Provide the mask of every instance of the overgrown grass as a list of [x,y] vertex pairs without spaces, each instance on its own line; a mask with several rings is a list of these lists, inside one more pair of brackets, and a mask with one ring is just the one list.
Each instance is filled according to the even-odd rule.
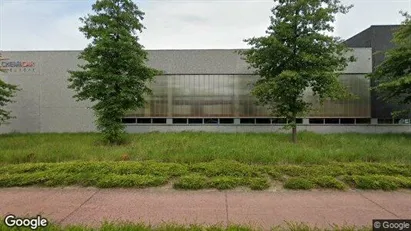
[[398,164],[364,163],[331,163],[327,165],[269,165],[245,164],[234,161],[216,160],[205,163],[181,164],[149,161],[85,162],[43,163],[9,164],[0,167],[0,187],[27,186],[33,185],[44,186],[66,186],[70,185],[91,186],[106,188],[119,187],[126,188],[131,187],[140,188],[161,186],[172,182],[174,188],[193,190],[211,188],[222,190],[240,187],[248,187],[254,190],[264,190],[275,184],[283,183],[285,188],[292,189],[303,189],[322,188],[342,190],[350,188],[394,190],[401,188],[411,188],[411,166]]
[[[99,231],[97,230],[106,231],[116,231],[120,230],[135,231],[258,231],[263,229],[248,226],[244,226],[232,225],[227,227],[219,226],[204,226],[196,225],[186,226],[171,224],[165,224],[157,226],[152,226],[143,224],[121,223],[112,223],[104,222],[101,226],[97,228],[93,228],[86,226],[65,226],[65,227],[53,225],[49,226],[45,228],[40,228],[40,230],[55,231]],[[368,227],[342,226],[338,226],[334,225],[329,227],[331,228],[324,229],[302,223],[295,223],[289,222],[283,226],[277,226],[272,228],[273,231],[330,231],[334,230],[343,231],[371,231],[372,229]],[[13,230],[32,230],[29,228],[10,228],[6,226],[3,222],[0,222],[0,231]]]
[[332,162],[359,162],[402,163],[411,164],[411,135],[401,134],[368,135],[362,134],[332,134],[324,135],[305,132],[299,133],[299,143],[295,145],[290,143],[288,134],[229,134],[185,132],[181,133],[163,133],[131,134],[128,138],[130,142],[128,145],[108,147],[97,143],[100,137],[98,134],[91,133],[75,134],[16,134],[0,135],[0,164],[11,164],[33,162],[60,162],[80,160],[89,161],[107,161],[130,160],[134,161],[153,160],[163,162],[186,163],[196,163],[212,161],[216,159],[235,160],[243,163],[266,164],[326,164]]

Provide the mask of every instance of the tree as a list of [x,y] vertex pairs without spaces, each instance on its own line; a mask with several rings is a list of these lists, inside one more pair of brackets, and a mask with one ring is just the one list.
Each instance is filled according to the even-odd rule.
[[[381,99],[388,102],[393,102],[404,105],[411,103],[411,16],[405,12],[401,12],[405,18],[398,30],[394,33],[394,37],[392,41],[394,43],[395,47],[385,53],[385,59],[381,64],[377,66],[375,71],[367,76],[374,80],[375,85],[372,89],[378,92]],[[410,112],[411,109],[403,110],[393,112],[393,116],[396,117]]]
[[327,32],[332,32],[336,13],[346,13],[353,6],[343,6],[339,0],[273,0],[277,4],[272,10],[271,23],[266,32],[267,36],[244,39],[252,49],[240,51],[244,58],[259,77],[253,88],[252,93],[257,99],[259,103],[265,105],[277,116],[284,117],[289,121],[288,127],[292,127],[292,142],[297,143],[296,117],[302,115],[310,110],[311,104],[303,100],[303,93],[307,88],[311,88],[315,96],[318,96],[321,104],[325,99],[340,99],[350,95],[340,83],[338,79],[341,71],[346,67],[348,62],[354,61],[354,57],[348,57],[345,53],[349,50],[339,38],[327,35]]
[[[3,108],[9,103],[15,102],[10,98],[15,97],[15,93],[19,90],[18,86],[10,84],[7,83],[0,79],[0,125],[5,123],[5,122],[10,119],[15,117],[11,116],[11,111],[8,111]],[[6,60],[4,57],[3,59],[1,53],[0,56],[0,61],[5,60]],[[6,72],[5,70],[0,67],[0,72]]]
[[87,39],[93,40],[81,53],[79,58],[85,60],[86,64],[78,66],[82,69],[78,71],[70,71],[69,88],[74,89],[77,93],[74,97],[78,100],[89,100],[94,103],[92,107],[97,117],[96,123],[98,128],[104,135],[104,139],[110,144],[121,144],[124,140],[124,126],[121,121],[127,111],[143,107],[145,103],[144,96],[152,92],[147,85],[160,72],[145,65],[147,58],[147,53],[139,43],[137,33],[145,29],[141,22],[144,14],[132,0],[97,0],[92,8],[95,13],[79,19],[84,24],[80,29]]

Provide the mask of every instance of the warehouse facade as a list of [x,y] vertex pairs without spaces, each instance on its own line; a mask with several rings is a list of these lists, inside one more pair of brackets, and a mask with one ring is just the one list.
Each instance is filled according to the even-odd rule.
[[[270,132],[279,131],[287,121],[281,118],[276,118],[264,107],[256,104],[256,99],[250,95],[252,84],[257,78],[244,60],[233,50],[149,50],[147,65],[163,71],[163,76],[157,76],[150,86],[154,94],[148,97],[145,108],[129,112],[123,120],[129,132],[176,131],[252,132]],[[76,102],[73,98],[74,92],[68,88],[68,70],[75,70],[82,61],[77,58],[81,51],[10,51],[1,53],[7,60],[1,61],[0,65],[9,72],[1,74],[1,78],[9,83],[19,85],[22,90],[18,93],[14,103],[8,106],[16,118],[11,120],[9,124],[0,126],[0,133],[19,132],[28,133],[47,132],[89,132],[96,131],[93,112],[90,108],[91,102]],[[370,81],[364,76],[373,71],[373,48],[356,46],[352,51],[357,60],[346,68],[341,75],[340,80],[358,98],[348,100],[326,101],[321,105],[307,88],[304,98],[315,105],[313,111],[304,117],[298,119],[299,129],[324,133],[339,132],[367,132],[371,133],[390,132],[409,132],[411,127],[405,124],[408,120],[392,120],[393,124],[378,124],[379,120],[372,113],[374,107],[369,89]]]
[[[375,25],[377,26],[372,26],[352,37],[345,41],[348,46],[353,48],[360,47],[368,47],[372,49],[372,70],[374,71],[376,67],[382,63],[385,57],[384,52],[385,52],[394,47],[394,44],[390,43],[393,38],[393,32],[400,27],[397,25]],[[398,110],[409,109],[411,106],[401,106],[390,103],[385,102],[378,98],[378,94],[372,90],[371,95],[371,118],[380,118],[380,123],[390,123],[392,119],[391,116],[391,112]],[[375,86],[374,80],[370,81],[371,86]]]

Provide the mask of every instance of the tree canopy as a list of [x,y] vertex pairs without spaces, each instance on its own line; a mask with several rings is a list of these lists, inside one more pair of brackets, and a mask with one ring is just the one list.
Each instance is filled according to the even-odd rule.
[[[15,93],[19,90],[18,86],[10,84],[7,83],[0,78],[0,125],[3,124],[13,117],[11,114],[11,111],[5,109],[5,106],[10,103],[15,102],[11,99],[15,96]],[[6,71],[0,67],[0,72],[5,73]],[[0,53],[0,61],[5,60]]]
[[78,100],[89,100],[95,103],[92,107],[97,117],[96,123],[99,130],[103,132],[106,141],[111,144],[118,144],[123,142],[124,126],[121,121],[126,112],[145,106],[145,96],[152,93],[147,84],[160,72],[146,66],[147,52],[143,50],[143,46],[138,41],[138,35],[144,28],[142,22],[144,14],[132,0],[97,0],[92,8],[95,13],[79,19],[84,24],[80,29],[86,38],[93,40],[81,54],[79,58],[86,61],[85,65],[80,65],[81,70],[70,71],[69,86],[78,93],[74,96]]
[[[394,38],[392,41],[396,47],[386,52],[384,61],[376,67],[375,71],[368,76],[375,81],[373,89],[379,93],[379,97],[384,100],[390,102],[394,102],[401,105],[408,105],[411,101],[411,17],[408,13],[402,12],[405,19],[402,23],[399,28],[394,34]],[[411,109],[398,111],[393,113],[394,117],[397,117],[411,111]]]
[[348,49],[339,38],[326,34],[333,31],[333,23],[337,13],[347,13],[351,6],[343,6],[339,0],[274,0],[276,5],[272,10],[271,23],[266,31],[266,36],[249,38],[245,40],[252,48],[240,52],[259,77],[252,91],[260,103],[267,106],[275,115],[287,118],[293,130],[292,140],[296,143],[296,117],[310,111],[311,104],[304,101],[303,96],[305,90],[311,88],[314,94],[319,97],[321,104],[326,98],[336,99],[343,98],[349,95],[346,90],[340,83],[338,78],[341,72],[353,58],[346,55]]

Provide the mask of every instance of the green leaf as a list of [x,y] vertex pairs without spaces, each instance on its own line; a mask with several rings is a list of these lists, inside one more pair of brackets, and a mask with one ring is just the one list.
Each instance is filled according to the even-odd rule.
[[[379,93],[379,98],[387,102],[390,102],[402,105],[406,105],[411,103],[411,16],[407,13],[403,12],[405,19],[399,28],[394,34],[394,37],[392,41],[396,46],[385,53],[385,60],[378,66],[374,72],[368,75],[368,77],[375,81],[376,86],[371,89]],[[410,109],[405,109],[405,110],[393,112],[393,116],[396,117],[409,113]]]
[[[7,104],[15,102],[12,99],[15,95],[17,91],[22,90],[18,88],[18,86],[6,83],[6,82],[1,79],[0,80],[0,125],[6,123],[8,119],[15,118],[11,115],[11,111],[5,110],[4,108]],[[5,70],[0,68],[0,73],[8,73]],[[3,60],[1,53],[0,55],[0,61]]]
[[346,14],[352,6],[341,5],[339,0],[328,1],[320,0],[303,0],[287,1],[275,0],[275,6],[272,11],[271,23],[266,32],[267,36],[249,38],[244,40],[252,47],[248,50],[238,51],[248,63],[250,67],[254,69],[256,74],[260,76],[251,93],[257,97],[259,103],[268,107],[274,115],[287,118],[291,123],[289,127],[296,127],[295,123],[297,116],[301,116],[311,110],[311,104],[303,100],[304,91],[310,87],[321,103],[326,99],[339,99],[353,97],[340,83],[339,78],[340,72],[344,70],[348,63],[356,60],[352,57],[346,57],[349,50],[340,39],[327,35],[327,32],[332,32],[336,13]]
[[79,57],[87,62],[79,66],[80,70],[70,71],[69,88],[76,90],[76,100],[89,100],[95,104],[91,108],[95,111],[97,128],[103,133],[106,141],[111,144],[119,144],[124,142],[124,127],[121,121],[127,111],[133,110],[144,107],[146,95],[152,93],[147,84],[162,72],[146,66],[147,58],[147,52],[143,50],[143,46],[138,43],[138,35],[144,28],[142,22],[144,14],[132,0],[98,0],[92,7],[94,14],[90,14],[80,19],[83,25],[80,29],[87,39],[91,39],[91,43],[81,53]]

